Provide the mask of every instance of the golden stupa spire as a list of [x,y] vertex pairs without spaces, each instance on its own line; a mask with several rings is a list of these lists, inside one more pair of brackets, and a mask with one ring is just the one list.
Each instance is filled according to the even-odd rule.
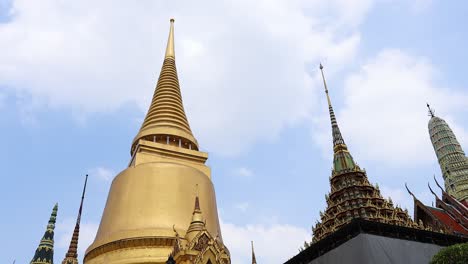
[[177,73],[175,61],[174,36],[174,19],[170,19],[170,29],[165,56],[163,64],[150,107],[138,134],[133,140],[131,154],[135,151],[140,139],[164,144],[168,144],[188,149],[198,150],[198,145],[197,141],[193,135],[191,130],[184,110],[180,88]]
[[174,40],[174,19],[170,19],[170,30],[167,45],[166,49],[165,58],[170,58],[168,57],[175,59],[175,55]]

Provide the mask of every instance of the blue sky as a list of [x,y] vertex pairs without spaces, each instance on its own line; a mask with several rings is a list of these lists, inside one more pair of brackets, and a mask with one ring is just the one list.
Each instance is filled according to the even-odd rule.
[[432,200],[426,185],[434,173],[440,179],[440,172],[428,135],[426,102],[431,102],[438,115],[445,119],[454,130],[464,149],[468,151],[468,94],[466,68],[468,39],[465,28],[467,4],[460,1],[410,0],[256,1],[173,1],[166,3],[156,1],[122,2],[117,5],[114,1],[83,1],[67,3],[55,0],[33,1],[0,0],[0,121],[3,169],[0,209],[3,213],[0,222],[6,238],[0,241],[0,263],[27,263],[33,255],[55,202],[59,203],[55,259],[61,262],[71,236],[85,174],[90,176],[82,221],[81,254],[92,241],[100,219],[112,178],[128,165],[130,142],[136,134],[149,104],[162,62],[170,18],[175,16],[176,58],[184,103],[191,127],[203,150],[210,154],[208,162],[212,169],[224,239],[232,254],[233,263],[249,263],[250,240],[254,240],[258,261],[265,263],[280,263],[294,255],[304,239],[311,239],[311,228],[324,208],[332,157],[330,124],[318,68],[319,61],[323,62],[332,99],[344,137],[356,161],[367,170],[370,181],[378,184],[384,195],[412,211],[412,202],[403,187],[406,181],[418,197],[430,204]]

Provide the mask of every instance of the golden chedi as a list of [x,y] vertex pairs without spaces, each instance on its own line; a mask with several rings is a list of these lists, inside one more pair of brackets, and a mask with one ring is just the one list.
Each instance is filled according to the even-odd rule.
[[[210,168],[205,165],[208,155],[204,152],[200,152],[197,141],[192,133],[184,111],[175,62],[173,18],[171,19],[170,30],[165,57],[152,101],[145,119],[131,146],[131,160],[128,167],[114,178],[95,240],[86,251],[84,262],[90,264],[165,263],[172,252],[179,236],[185,236],[188,232],[193,211],[193,202],[195,198],[195,186],[198,186],[199,206],[204,209],[203,229],[217,240],[217,244],[222,246],[228,259],[229,254],[223,243],[219,223],[214,187],[211,179]],[[223,260],[212,260],[212,264],[219,263],[228,263]]]

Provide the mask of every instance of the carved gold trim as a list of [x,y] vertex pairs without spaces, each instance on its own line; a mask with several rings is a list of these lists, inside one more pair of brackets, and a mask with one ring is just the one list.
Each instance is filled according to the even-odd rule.
[[135,238],[119,240],[108,243],[98,247],[92,250],[85,255],[84,262],[88,261],[100,255],[113,251],[124,249],[136,248],[141,247],[173,247],[176,241],[176,239],[172,237],[144,237],[140,238]]

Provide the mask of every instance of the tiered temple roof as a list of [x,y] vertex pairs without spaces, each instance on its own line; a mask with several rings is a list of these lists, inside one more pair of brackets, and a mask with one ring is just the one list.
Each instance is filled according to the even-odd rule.
[[58,207],[58,204],[55,204],[51,215],[45,232],[36,251],[34,256],[29,264],[53,264],[54,242],[54,232],[55,226]]
[[372,185],[367,178],[366,171],[360,168],[351,155],[340,131],[330,99],[327,86],[323,72],[323,66],[320,65],[326,95],[328,103],[332,129],[334,157],[332,173],[330,178],[331,192],[325,196],[327,207],[325,212],[320,212],[320,220],[313,228],[313,242],[315,243],[336,231],[356,218],[408,227],[417,227],[408,214],[407,210],[394,205],[391,199],[384,199],[381,194],[378,185]]
[[440,189],[442,193],[441,199],[432,189],[428,183],[429,189],[436,199],[435,207],[425,205],[407,188],[408,191],[413,198],[414,202],[414,217],[415,221],[422,224],[432,230],[438,231],[459,236],[468,237],[468,208],[448,193],[442,188],[434,177],[436,184]]
[[447,123],[443,119],[436,116],[433,109],[427,104],[429,110],[429,114],[431,117],[428,124],[429,133],[434,150],[437,156],[445,184],[445,189],[448,193],[466,206],[468,206],[468,160],[455,135]]

